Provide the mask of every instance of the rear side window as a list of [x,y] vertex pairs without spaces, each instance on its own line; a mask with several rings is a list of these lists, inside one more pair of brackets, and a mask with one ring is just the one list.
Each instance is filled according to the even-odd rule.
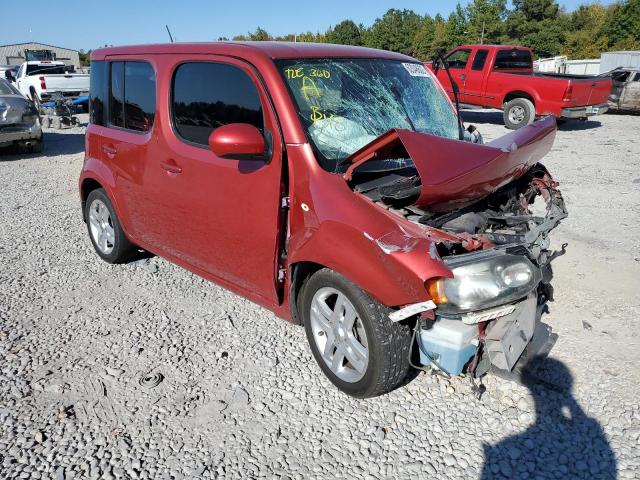
[[156,95],[155,74],[151,65],[145,62],[111,62],[110,79],[109,125],[115,126],[138,132],[146,132],[150,130],[154,121],[156,102]]
[[496,55],[494,69],[498,70],[513,69],[532,69],[532,62],[531,51],[526,50],[511,49],[513,50],[499,50]]
[[251,79],[244,71],[232,65],[217,63],[185,63],[178,67],[174,76],[172,90],[172,115],[174,127],[177,134],[186,141],[202,145],[208,145],[208,137],[215,128],[232,123],[248,123],[263,131],[263,112],[258,91]]
[[614,73],[611,78],[615,81],[622,82],[626,82],[629,77],[630,73],[631,72],[622,72],[618,73]]
[[39,74],[42,75],[63,75],[67,73],[67,68],[62,65],[33,64],[28,64],[26,74],[27,76]]
[[484,67],[488,53],[488,50],[478,50],[475,55],[472,65],[472,70],[476,70],[481,71]]
[[461,49],[463,50],[458,50],[454,52],[445,59],[450,69],[463,69],[465,68],[471,52],[471,50],[465,49]]
[[94,61],[91,63],[90,78],[90,122],[94,124],[104,126],[106,123],[105,113],[106,115],[106,106],[108,98],[108,76],[107,63],[102,61]]
[[156,103],[155,80],[155,74],[151,65],[144,62],[125,62],[125,91],[124,114],[125,128],[137,131],[146,132],[150,130],[154,120]]

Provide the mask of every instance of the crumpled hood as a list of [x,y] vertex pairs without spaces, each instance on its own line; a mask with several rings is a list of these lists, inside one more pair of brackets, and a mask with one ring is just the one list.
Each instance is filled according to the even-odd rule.
[[522,176],[543,157],[549,152],[555,138],[556,122],[554,117],[550,116],[506,135],[484,145],[469,143],[408,130],[391,130],[377,138],[350,156],[346,162],[351,164],[344,175],[345,180],[350,181],[354,170],[368,160],[375,159],[411,158],[421,179],[421,191],[414,205],[435,212],[444,212],[463,207],[482,199],[499,188]]

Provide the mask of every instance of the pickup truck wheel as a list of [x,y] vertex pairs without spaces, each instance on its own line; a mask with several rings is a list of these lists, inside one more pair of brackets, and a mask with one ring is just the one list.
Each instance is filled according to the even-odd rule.
[[41,103],[36,92],[34,91],[31,92],[31,97],[36,109],[37,109],[38,112],[41,112]]
[[529,100],[525,98],[516,98],[506,103],[503,113],[503,117],[505,125],[508,128],[514,130],[530,124],[535,120],[535,108],[533,103]]
[[300,294],[300,310],[313,356],[325,375],[342,391],[354,397],[365,398],[384,394],[398,387],[406,377],[409,370],[408,358],[412,338],[410,326],[392,322],[388,317],[390,309],[380,304],[351,282],[332,270],[322,268],[308,279]]
[[90,238],[95,250],[102,259],[109,263],[122,263],[128,260],[134,252],[135,248],[125,236],[120,223],[116,215],[111,202],[103,189],[97,189],[90,192],[87,198],[85,208],[85,218]]

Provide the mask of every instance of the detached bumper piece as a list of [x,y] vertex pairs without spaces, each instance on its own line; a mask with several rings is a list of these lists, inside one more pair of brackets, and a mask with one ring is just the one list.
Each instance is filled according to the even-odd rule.
[[583,118],[594,115],[601,114],[605,113],[609,108],[608,102],[603,104],[589,106],[566,108],[562,109],[560,116],[562,118]]
[[488,324],[485,333],[485,340],[484,349],[490,360],[491,364],[500,369],[511,371],[532,338],[535,330],[537,307],[537,297],[533,295],[518,304],[513,312],[507,315],[503,316]]

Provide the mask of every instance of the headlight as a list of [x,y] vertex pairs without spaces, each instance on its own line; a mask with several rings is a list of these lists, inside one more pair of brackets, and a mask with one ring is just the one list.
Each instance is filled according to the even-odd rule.
[[540,270],[536,267],[524,256],[507,254],[503,252],[482,252],[478,254],[471,254],[460,257],[452,257],[444,260],[453,273],[453,278],[441,278],[432,280],[427,283],[427,287],[432,297],[437,296],[434,302],[438,304],[441,312],[458,313],[483,309],[511,302],[524,297],[535,288],[542,278]]

